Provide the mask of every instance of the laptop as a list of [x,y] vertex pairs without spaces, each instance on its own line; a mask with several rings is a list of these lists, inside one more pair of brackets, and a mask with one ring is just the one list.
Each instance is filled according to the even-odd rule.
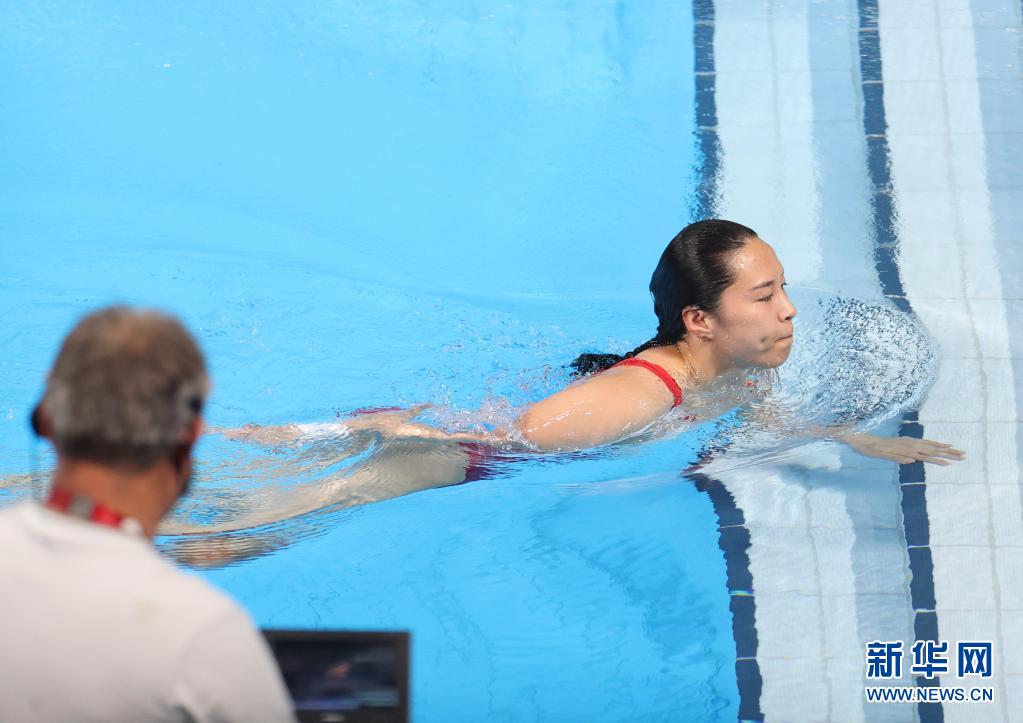
[[264,634],[274,654],[291,697],[299,721],[321,723],[407,723],[409,707],[409,659],[410,637],[408,632],[305,631],[265,629]]

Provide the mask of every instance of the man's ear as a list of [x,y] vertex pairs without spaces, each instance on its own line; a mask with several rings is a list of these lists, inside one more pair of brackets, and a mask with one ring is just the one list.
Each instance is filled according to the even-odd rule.
[[178,474],[183,476],[184,481],[178,495],[179,497],[187,494],[190,485],[192,472],[191,457],[194,446],[202,432],[203,426],[203,419],[198,414],[193,421],[188,425],[182,437],[179,445],[172,450],[170,460]]
[[183,435],[181,443],[184,448],[190,453],[196,442],[202,434],[204,425],[204,421],[201,415],[197,415],[187,427]]
[[32,430],[37,437],[47,439],[51,439],[51,421],[40,403],[35,406],[31,413],[30,422]]

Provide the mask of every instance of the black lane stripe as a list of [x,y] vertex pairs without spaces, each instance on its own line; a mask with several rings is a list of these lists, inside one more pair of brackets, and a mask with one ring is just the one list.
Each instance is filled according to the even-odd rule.
[[[897,258],[899,239],[895,223],[895,213],[890,164],[891,159],[883,94],[884,89],[878,20],[878,0],[859,0],[859,46],[861,85],[864,100],[863,123],[867,152],[867,165],[872,188],[871,205],[874,234],[874,261],[882,291],[886,297],[900,309],[909,313],[913,311],[905,292]],[[929,521],[925,495],[926,477],[922,461],[899,467],[902,513],[911,575],[910,592],[914,615],[915,640],[939,640],[933,572],[933,561],[929,544]],[[898,435],[922,439],[924,431],[915,410],[903,415]],[[944,720],[942,703],[919,703],[918,710],[921,723],[932,723]],[[939,681],[917,677],[916,684],[922,686],[939,686]]]
[[[724,555],[736,654],[735,672],[739,697],[738,721],[763,721],[760,705],[763,681],[757,660],[758,638],[756,627],[756,605],[749,557],[750,535],[742,512],[732,495],[722,482],[702,473],[693,473],[685,475],[711,500],[718,522],[719,547]],[[699,155],[690,218],[696,220],[715,217],[719,199],[720,145],[717,126],[715,53],[714,48],[715,8],[713,0],[694,0],[694,57],[696,128]]]
[[718,178],[720,162],[720,146],[717,129],[716,96],[716,78],[714,44],[715,9],[713,0],[693,0],[694,22],[696,132],[700,154],[696,171],[696,186],[691,208],[691,220],[714,218],[718,201]]
[[736,648],[736,677],[739,696],[738,720],[744,722],[763,721],[764,717],[760,707],[763,680],[756,657],[758,650],[758,637],[756,627],[756,605],[748,551],[751,545],[750,533],[745,524],[744,516],[734,498],[721,481],[699,472],[685,475],[695,483],[696,489],[707,494],[711,501],[718,520],[719,546],[725,558],[733,636]]

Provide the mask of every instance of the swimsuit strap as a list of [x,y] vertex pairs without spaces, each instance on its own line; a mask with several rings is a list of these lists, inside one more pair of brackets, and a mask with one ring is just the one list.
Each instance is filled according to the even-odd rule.
[[674,397],[674,401],[673,408],[678,406],[682,403],[683,396],[681,388],[672,376],[661,366],[643,359],[633,358],[628,358],[614,365],[615,367],[620,366],[637,366],[645,368],[655,374],[667,387]]

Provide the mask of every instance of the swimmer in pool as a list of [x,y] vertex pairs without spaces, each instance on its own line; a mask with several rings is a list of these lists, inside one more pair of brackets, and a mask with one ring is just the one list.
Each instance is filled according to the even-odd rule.
[[[267,446],[290,445],[314,435],[332,434],[355,439],[368,432],[388,441],[382,448],[341,476],[331,480],[283,488],[272,497],[238,496],[236,513],[220,523],[191,526],[170,521],[161,532],[168,534],[240,530],[334,506],[351,506],[398,496],[417,490],[481,479],[489,475],[488,464],[500,449],[559,452],[589,449],[634,436],[678,406],[687,395],[697,396],[711,388],[732,406],[743,396],[750,374],[784,364],[793,346],[793,320],[797,312],[786,292],[784,270],[772,248],[750,228],[725,220],[705,220],[687,226],[667,245],[649,283],[658,324],[655,336],[626,355],[582,354],[570,364],[578,379],[564,389],[529,406],[512,425],[487,434],[447,432],[412,421],[427,405],[392,411],[368,411],[336,425],[247,426],[221,432],[224,436]],[[888,438],[836,428],[809,428],[800,431],[840,441],[862,454],[901,463],[922,462],[944,465],[965,455],[945,443],[905,437]]]
[[[587,449],[623,439],[650,425],[682,402],[686,394],[712,383],[719,388],[733,386],[738,399],[750,372],[778,367],[788,359],[794,341],[792,321],[797,312],[786,292],[784,270],[772,248],[751,229],[727,220],[704,220],[685,227],[666,247],[649,283],[659,324],[654,337],[622,357],[610,354],[583,354],[571,364],[580,380],[527,408],[511,428],[484,435],[463,433],[451,434],[411,421],[419,409],[365,415],[347,423],[348,429],[372,429],[397,437],[415,437],[479,443],[516,441],[541,451],[565,451]],[[862,454],[904,463],[919,461],[944,465],[965,455],[947,444],[927,440],[844,432],[831,429],[817,431],[845,443]],[[300,425],[277,427],[246,427],[228,434],[270,444],[288,442],[303,434]]]
[[[633,438],[667,415],[685,399],[688,407],[706,397],[724,400],[725,406],[704,415],[710,419],[744,399],[750,374],[782,365],[791,355],[795,309],[786,293],[784,270],[771,247],[747,227],[724,220],[706,220],[689,225],[672,240],[662,254],[649,284],[658,324],[655,336],[624,356],[585,353],[570,363],[578,379],[562,390],[529,406],[511,425],[490,433],[449,433],[413,420],[427,405],[401,410],[367,411],[335,424],[266,426],[248,425],[237,429],[208,431],[267,447],[316,444],[315,459],[270,458],[257,460],[248,469],[237,469],[232,461],[217,463],[234,479],[271,477],[287,483],[249,491],[229,489],[206,490],[202,482],[157,532],[177,536],[165,549],[182,562],[203,567],[254,556],[289,543],[311,514],[388,499],[417,491],[481,479],[494,474],[493,459],[521,452],[582,450]],[[837,428],[801,428],[795,431],[838,440],[862,454],[901,463],[922,462],[942,465],[964,458],[963,452],[943,443],[905,437],[889,438]],[[368,450],[372,453],[331,478],[296,483],[313,465],[323,470]],[[0,487],[30,486],[30,475],[3,479]],[[297,521],[289,532],[261,527],[284,519]]]

